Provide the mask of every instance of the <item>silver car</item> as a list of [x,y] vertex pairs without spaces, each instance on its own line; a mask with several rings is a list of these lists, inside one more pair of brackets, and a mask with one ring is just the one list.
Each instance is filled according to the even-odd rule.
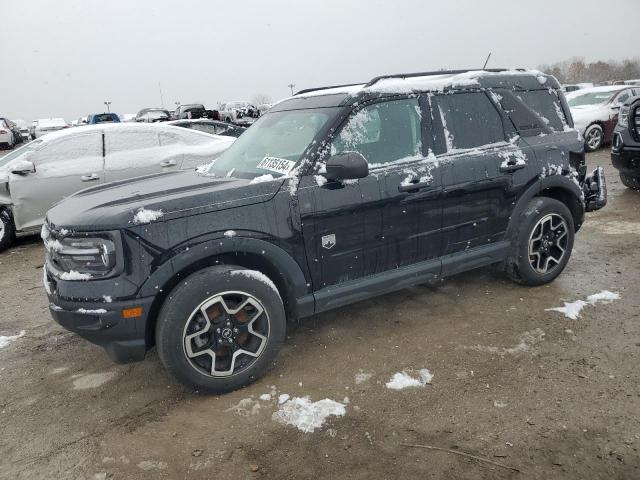
[[193,169],[200,165],[209,163],[232,144],[235,137],[217,136],[177,127],[154,124],[102,124],[78,129],[69,129],[48,134],[0,158],[0,250],[6,249],[13,241],[16,235],[37,233],[43,223],[48,209],[63,198],[84,188],[97,184],[179,169]]

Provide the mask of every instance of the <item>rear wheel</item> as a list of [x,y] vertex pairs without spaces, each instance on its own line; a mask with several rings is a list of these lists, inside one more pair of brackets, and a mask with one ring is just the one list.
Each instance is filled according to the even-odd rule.
[[569,259],[573,247],[575,230],[572,215],[568,208],[560,201],[545,197],[535,197],[529,203],[521,217],[516,243],[516,250],[515,255],[507,260],[507,272],[514,281],[527,285],[541,285],[553,281],[564,269]]
[[214,266],[194,273],[172,291],[161,310],[156,329],[156,342],[160,359],[171,374],[187,387],[211,393],[223,393],[243,387],[262,376],[272,364],[284,340],[286,327],[286,317],[282,301],[276,288],[268,278],[259,272],[233,266]]
[[635,190],[640,190],[640,177],[632,176],[621,172],[620,175],[621,180],[624,185],[629,188]]
[[591,152],[597,150],[603,146],[604,140],[604,131],[600,125],[596,124],[591,124],[586,130],[584,135],[585,143],[585,150]]
[[0,251],[5,250],[13,244],[15,237],[15,228],[10,213],[7,209],[0,209]]

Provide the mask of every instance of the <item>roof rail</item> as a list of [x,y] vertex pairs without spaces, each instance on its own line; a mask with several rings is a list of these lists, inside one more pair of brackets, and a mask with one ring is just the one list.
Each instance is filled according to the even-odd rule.
[[[501,72],[510,70],[523,71],[527,71],[523,68],[508,69],[502,68],[492,68],[490,69],[472,69],[450,70],[445,70],[424,72],[408,73],[393,74],[377,76],[370,80],[368,83],[364,84],[364,88],[369,87],[383,79],[396,78],[408,78],[437,75],[452,75],[466,73],[472,71]],[[344,87],[363,85],[362,83],[354,83],[352,84],[337,85],[322,87],[310,88],[301,90],[295,93],[294,96],[315,91]]]
[[301,90],[295,93],[294,96],[310,92],[324,90],[336,88],[347,87],[361,85],[364,83],[351,83],[353,84],[349,84],[337,85],[321,87],[309,88]]
[[[497,68],[495,69],[473,69],[451,70],[445,70],[425,72],[383,75],[375,77],[366,84],[365,88],[373,85],[382,79],[395,78],[408,78],[437,75],[452,75],[466,73],[472,71],[502,72],[509,69]],[[526,70],[518,67],[517,71],[524,71]]]

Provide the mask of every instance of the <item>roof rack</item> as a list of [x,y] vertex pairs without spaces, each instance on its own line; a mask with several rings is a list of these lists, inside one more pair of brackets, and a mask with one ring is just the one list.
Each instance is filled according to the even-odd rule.
[[294,96],[310,92],[324,90],[336,88],[347,87],[361,85],[364,83],[351,83],[353,84],[349,84],[337,85],[321,87],[309,88],[301,90],[295,93]]
[[[377,76],[370,80],[368,83],[364,84],[364,88],[372,86],[380,80],[394,78],[402,78],[400,79],[437,75],[453,75],[465,73],[472,71],[501,72],[510,70],[523,71],[527,70],[523,68],[508,69],[502,68],[492,68],[490,69],[472,69],[450,70],[445,70],[411,73],[402,73]],[[297,92],[294,96],[315,91],[352,86],[363,85],[363,83],[355,83],[353,84],[348,84],[304,89]]]

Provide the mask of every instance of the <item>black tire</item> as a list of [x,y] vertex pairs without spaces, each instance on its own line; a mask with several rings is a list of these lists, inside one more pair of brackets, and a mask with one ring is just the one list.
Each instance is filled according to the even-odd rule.
[[12,245],[15,239],[15,228],[9,210],[0,208],[0,251],[4,251]]
[[[286,315],[281,297],[271,282],[259,273],[236,266],[215,266],[206,268],[192,274],[173,289],[161,309],[156,326],[156,343],[160,359],[170,374],[187,387],[207,393],[224,393],[244,387],[259,378],[270,368],[280,349],[286,335]],[[242,309],[236,314],[230,314],[226,306],[232,304],[235,292],[241,292],[254,303],[247,305],[248,315]],[[227,376],[213,376],[210,371],[218,366],[216,358],[230,364],[227,370],[234,372]],[[205,320],[200,307],[209,302],[214,302],[218,294],[224,294],[224,303],[212,303],[204,310],[214,312],[209,320]],[[250,333],[229,333],[233,338],[224,336],[230,331],[237,332],[236,325],[241,329],[239,314],[245,315],[244,326]],[[239,348],[244,352],[254,349],[255,357],[242,353],[234,356],[232,348]],[[259,328],[266,341],[250,330]],[[263,313],[254,307],[256,301],[263,309]],[[193,355],[190,359],[187,353],[187,343]],[[240,346],[242,334],[246,343]],[[249,347],[251,342],[260,348]],[[223,342],[234,343],[228,346]],[[236,307],[243,303],[239,300]]]
[[[566,205],[555,199],[544,197],[533,197],[519,218],[519,226],[515,242],[515,254],[507,260],[506,271],[510,278],[516,282],[525,285],[533,286],[545,284],[554,280],[564,269],[570,257],[574,243],[575,229],[572,215]],[[544,233],[545,226],[551,230],[551,238],[547,239],[546,233]],[[555,259],[546,260],[544,256],[546,252]],[[559,240],[555,235],[561,235],[561,231],[567,232]],[[530,256],[530,242],[535,255]],[[540,233],[542,239],[534,240]],[[552,230],[554,223],[556,230]],[[541,271],[544,266],[546,272]]]
[[598,124],[592,124],[587,127],[584,134],[584,138],[585,140],[584,144],[586,152],[592,152],[597,150],[604,145],[604,131],[602,127]]
[[640,190],[640,177],[637,177],[633,176],[620,172],[620,177],[623,184],[628,188],[635,190]]

